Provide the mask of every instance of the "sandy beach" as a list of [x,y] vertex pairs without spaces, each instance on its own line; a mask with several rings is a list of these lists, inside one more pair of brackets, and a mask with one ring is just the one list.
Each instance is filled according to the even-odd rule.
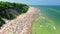
[[33,15],[36,14],[37,9],[32,7],[30,7],[27,12],[18,16],[17,17],[16,19],[8,21],[6,21],[6,23],[2,28],[0,31],[0,34],[30,34],[30,32],[31,26],[34,20]]

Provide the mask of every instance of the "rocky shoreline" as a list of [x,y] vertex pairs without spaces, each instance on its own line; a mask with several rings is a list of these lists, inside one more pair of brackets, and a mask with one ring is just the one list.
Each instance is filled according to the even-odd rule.
[[2,28],[2,30],[0,30],[0,34],[30,34],[30,32],[31,26],[34,20],[33,15],[36,13],[37,9],[32,7],[30,7],[28,11],[27,12],[27,13],[22,14],[16,17],[18,18],[15,19],[10,21],[6,21],[6,23]]

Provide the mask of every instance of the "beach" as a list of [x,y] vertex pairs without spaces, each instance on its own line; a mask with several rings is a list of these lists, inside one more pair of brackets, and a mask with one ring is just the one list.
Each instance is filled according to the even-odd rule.
[[12,20],[5,21],[7,22],[6,23],[2,28],[0,31],[0,34],[30,34],[31,28],[31,26],[33,22],[35,19],[34,20],[33,15],[35,15],[37,10],[36,8],[30,7],[27,12],[18,16],[17,17],[16,19]]

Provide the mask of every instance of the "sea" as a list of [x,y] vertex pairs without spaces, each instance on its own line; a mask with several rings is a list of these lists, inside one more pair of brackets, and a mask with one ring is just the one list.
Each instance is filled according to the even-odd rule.
[[39,10],[35,13],[38,13],[34,16],[36,19],[32,25],[32,27],[31,34],[60,34],[60,5],[30,5],[30,7],[34,7],[38,9]]

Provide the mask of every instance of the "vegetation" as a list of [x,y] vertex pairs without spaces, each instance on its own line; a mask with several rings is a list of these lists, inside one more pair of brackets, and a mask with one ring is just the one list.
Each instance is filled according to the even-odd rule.
[[[6,19],[11,20],[17,17],[19,14],[26,13],[29,7],[25,4],[16,3],[4,2],[0,1],[0,26],[1,28],[1,24],[4,24],[6,22],[2,19],[1,18],[2,18]],[[11,10],[15,10],[16,11],[11,11]],[[18,15],[16,13],[17,11]]]

